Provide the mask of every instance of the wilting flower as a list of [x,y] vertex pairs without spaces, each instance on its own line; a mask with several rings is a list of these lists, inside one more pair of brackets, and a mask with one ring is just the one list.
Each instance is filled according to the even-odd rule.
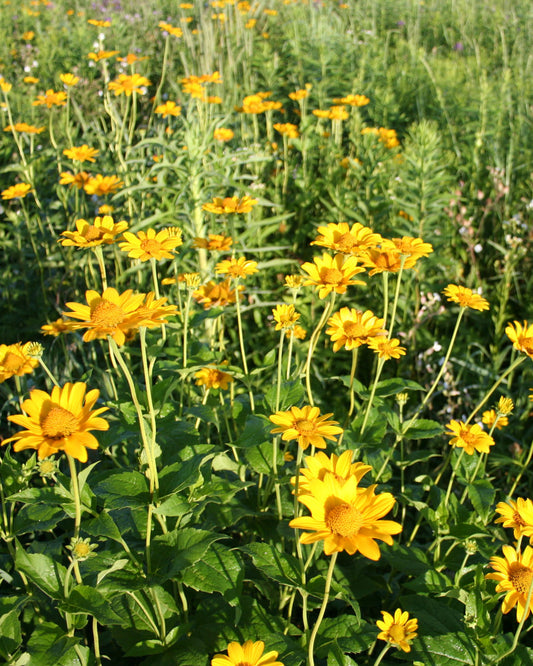
[[332,338],[334,353],[344,346],[348,350],[354,349],[364,344],[368,344],[369,340],[377,336],[382,336],[386,333],[383,328],[384,320],[376,316],[369,310],[363,312],[352,308],[344,307],[327,320],[329,328],[325,332]]
[[204,204],[202,207],[203,210],[217,214],[246,213],[251,211],[254,205],[255,205],[259,202],[255,199],[246,195],[245,197],[240,198],[236,196],[223,198],[215,197],[212,202]]
[[219,654],[215,655],[211,661],[211,666],[283,666],[282,662],[277,661],[278,652],[273,651],[263,654],[264,650],[264,642],[260,641],[253,642],[248,639],[242,646],[238,643],[234,642],[229,643],[227,649],[227,655]]
[[83,161],[95,162],[94,157],[99,154],[99,150],[90,147],[86,144],[78,147],[73,147],[69,149],[64,149],[63,154],[74,161],[85,162]]
[[136,73],[131,75],[119,74],[116,80],[108,83],[108,89],[114,91],[116,97],[117,96],[123,93],[127,96],[131,96],[133,93],[144,94],[145,92],[144,88],[150,85],[150,81],[145,77]]
[[487,410],[482,413],[482,423],[488,426],[489,428],[493,426],[493,424],[496,429],[500,430],[509,423],[508,417],[499,415],[494,409],[490,409],[492,410]]
[[272,311],[274,319],[276,322],[275,330],[284,330],[293,328],[300,316],[296,311],[294,305],[281,304],[276,306]]
[[523,326],[515,319],[514,324],[510,324],[506,327],[505,332],[513,344],[514,348],[527,354],[531,358],[533,358],[533,324],[531,325],[525,320]]
[[116,175],[108,176],[104,176],[98,173],[97,175],[88,179],[84,186],[85,192],[90,195],[103,196],[116,192],[124,183]]
[[164,258],[169,259],[173,258],[172,251],[183,244],[182,239],[182,230],[178,227],[172,227],[163,229],[157,232],[150,227],[146,232],[140,231],[136,234],[129,232],[124,232],[124,237],[125,241],[119,243],[119,246],[122,251],[127,252],[129,257],[147,261],[153,258],[159,260]]
[[13,131],[21,133],[34,134],[38,134],[44,131],[46,127],[37,127],[28,124],[24,122],[20,122],[13,125],[9,125],[4,128],[4,131],[8,132],[9,131]]
[[21,376],[24,374],[31,373],[39,364],[38,359],[34,356],[29,354],[32,343],[28,342],[26,343],[17,343],[9,345],[0,344],[0,383],[5,381],[12,376]]
[[361,491],[355,476],[350,477],[341,485],[333,475],[327,473],[322,480],[314,479],[309,482],[309,494],[298,495],[298,500],[310,510],[312,516],[302,516],[292,520],[289,525],[294,528],[308,531],[300,535],[300,542],[306,544],[324,541],[324,553],[328,555],[346,550],[351,556],[358,551],[365,557],[375,561],[380,559],[381,554],[376,539],[382,540],[389,545],[393,543],[391,535],[398,534],[403,528],[398,522],[380,519],[389,513],[395,503],[394,497],[389,493],[375,494],[375,486],[371,486]]
[[221,142],[225,142],[230,141],[234,136],[234,131],[228,128],[216,128],[213,133],[214,139]]
[[61,387],[53,387],[51,394],[35,389],[30,392],[30,398],[22,403],[23,415],[8,416],[9,420],[26,429],[4,440],[2,444],[14,441],[14,450],[35,449],[38,453],[38,458],[42,459],[62,451],[83,462],[87,461],[87,448],[94,449],[98,448],[98,443],[91,430],[106,431],[109,427],[108,421],[98,416],[107,409],[107,406],[92,410],[99,396],[99,390],[94,389],[86,393],[87,386],[84,382],[68,383]]
[[347,286],[358,284],[364,284],[364,282],[350,279],[355,275],[365,271],[362,267],[358,266],[356,257],[350,257],[346,258],[341,254],[337,254],[333,257],[324,252],[322,257],[315,257],[313,263],[305,262],[301,268],[310,276],[305,280],[304,285],[315,285],[319,291],[319,298],[324,298],[332,291],[341,294],[346,292]]
[[369,348],[376,352],[379,358],[383,360],[388,360],[392,358],[398,359],[407,352],[402,346],[401,348],[399,339],[393,338],[388,338],[385,336],[377,336],[369,339],[367,344]]
[[459,285],[449,284],[443,291],[444,295],[447,297],[448,301],[456,303],[465,308],[469,308],[481,311],[490,309],[488,301],[481,296],[470,289]]
[[270,430],[272,434],[282,433],[281,437],[284,441],[297,440],[299,446],[304,450],[310,445],[321,449],[326,448],[326,440],[335,441],[337,436],[344,431],[338,426],[338,422],[328,420],[332,413],[321,415],[318,406],[306,406],[299,408],[294,406],[288,411],[279,411],[269,417],[270,421],[279,427]]
[[128,227],[127,221],[122,221],[115,223],[110,215],[103,215],[95,218],[93,225],[83,219],[76,220],[76,232],[65,231],[60,234],[66,237],[60,241],[63,246],[73,246],[81,248],[92,247],[104,244],[110,244],[114,243],[118,235],[122,234]]
[[453,420],[446,426],[450,430],[446,434],[451,437],[449,444],[454,447],[463,448],[468,455],[472,455],[475,451],[479,453],[489,453],[490,449],[495,443],[493,438],[482,430],[481,424],[468,424]]
[[[232,289],[230,285],[230,278],[218,283],[210,281],[206,284],[199,287],[193,294],[193,298],[199,303],[203,305],[204,309],[208,309],[212,307],[223,307],[229,304],[236,302],[236,290]],[[239,293],[245,288],[241,284],[238,289]]]
[[327,226],[319,226],[318,229],[319,234],[315,240],[311,242],[311,245],[317,245],[331,249],[342,254],[357,255],[363,250],[375,247],[383,240],[381,235],[373,232],[370,228],[356,222],[352,227],[344,223],[328,223]]
[[155,109],[155,113],[162,116],[164,119],[168,116],[172,116],[177,117],[181,115],[181,106],[179,106],[173,101],[167,101],[166,103],[158,105]]
[[513,529],[514,538],[518,540],[523,536],[529,537],[533,537],[533,503],[530,499],[518,498],[516,501],[510,499],[505,502],[499,502],[495,508],[496,513],[500,514],[499,518],[495,519],[494,523],[502,523],[504,528],[508,528]]
[[383,619],[376,622],[377,627],[381,630],[377,638],[388,642],[405,652],[410,652],[411,648],[408,642],[417,637],[418,621],[416,618],[409,619],[409,612],[398,609],[394,612],[394,616],[385,611],[381,611]]
[[[493,556],[490,561],[490,565],[496,572],[487,574],[484,578],[498,581],[495,592],[507,592],[502,604],[502,613],[506,614],[516,606],[517,610],[516,618],[517,622],[521,622],[524,616],[527,618],[533,608],[533,596],[529,594],[533,579],[533,547],[527,546],[523,552],[505,544],[502,549],[504,557]],[[527,608],[526,604],[529,595],[531,600]]]
[[215,268],[215,272],[218,274],[226,274],[234,279],[241,278],[245,278],[250,275],[258,273],[257,262],[252,260],[248,260],[243,257],[237,258],[232,258],[228,260],[224,260],[218,263]]
[[234,380],[231,374],[222,371],[214,366],[207,366],[195,373],[196,383],[199,386],[204,386],[208,389],[218,389],[227,390],[229,386],[229,383],[233,382]]
[[[326,475],[330,474],[338,481],[341,486],[351,477],[355,477],[358,484],[365,474],[369,472],[372,468],[371,466],[360,462],[352,462],[354,451],[347,450],[339,456],[333,453],[329,458],[323,451],[319,451],[312,456],[306,456],[305,461],[306,467],[300,469],[300,473],[298,487],[298,494],[310,494],[310,482],[315,479],[323,480]],[[292,485],[296,485],[296,477],[292,477],[291,480]],[[363,492],[364,488],[359,490]]]
[[91,178],[91,176],[86,171],[82,171],[74,174],[69,172],[60,172],[60,178],[59,183],[62,185],[68,185],[71,187],[76,187],[80,189],[84,188]]
[[194,238],[193,247],[199,249],[205,249],[211,251],[225,251],[230,249],[233,242],[231,237],[220,234],[209,234],[207,239],[196,237]]
[[32,186],[27,183],[18,183],[18,184],[11,186],[5,190],[2,191],[1,194],[3,200],[7,200],[19,198],[23,198],[32,190]]
[[63,91],[56,92],[52,89],[48,89],[45,94],[39,95],[36,100],[32,104],[33,106],[46,105],[48,109],[54,106],[65,106],[67,98],[67,94]]

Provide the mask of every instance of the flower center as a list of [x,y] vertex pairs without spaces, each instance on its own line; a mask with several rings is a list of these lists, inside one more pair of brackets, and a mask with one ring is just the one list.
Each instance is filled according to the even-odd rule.
[[336,268],[327,268],[322,271],[321,278],[322,282],[326,284],[338,284],[342,282],[344,276],[342,272]]
[[351,252],[358,244],[357,240],[351,233],[347,232],[348,233],[343,234],[337,239],[336,244],[340,251],[347,254]]
[[78,430],[79,426],[78,420],[70,411],[58,406],[53,406],[42,420],[40,424],[43,435],[50,439],[61,439],[69,436]]
[[406,636],[405,628],[401,625],[393,623],[391,627],[389,628],[388,633],[392,642],[398,644],[404,640],[405,640]]
[[295,427],[301,434],[306,435],[310,434],[314,432],[315,428],[313,423],[306,419],[302,419],[295,422]]
[[154,239],[145,239],[140,242],[140,247],[149,254],[156,254],[161,250],[161,246],[160,242]]
[[516,524],[521,526],[525,526],[526,524],[522,517],[521,516],[518,511],[515,511],[513,514],[513,520]]
[[101,229],[91,225],[87,230],[85,234],[85,239],[88,241],[92,241],[99,240],[103,237],[105,232]]
[[91,318],[94,325],[107,328],[116,328],[124,319],[124,314],[122,310],[119,306],[104,299],[102,299],[94,308],[91,313]]
[[365,328],[360,322],[349,321],[345,322],[343,326],[346,336],[352,338],[359,338],[363,337],[366,338],[368,334]]
[[533,571],[529,568],[517,562],[510,564],[509,579],[515,590],[520,594],[527,595],[533,578]]
[[357,534],[364,523],[364,519],[361,513],[351,505],[347,504],[339,504],[328,511],[325,520],[327,527],[334,533],[344,537],[348,537]]
[[15,372],[20,369],[26,361],[19,356],[11,352],[7,352],[2,362],[2,366],[9,372]]

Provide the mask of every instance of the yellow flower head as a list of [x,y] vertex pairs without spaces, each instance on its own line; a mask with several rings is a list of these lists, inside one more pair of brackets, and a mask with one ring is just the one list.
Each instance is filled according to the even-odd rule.
[[490,561],[490,565],[496,572],[487,574],[484,578],[498,581],[496,592],[506,592],[502,605],[503,614],[510,612],[516,605],[517,609],[516,620],[520,623],[525,614],[526,620],[533,608],[533,595],[531,595],[529,604],[526,609],[526,603],[533,580],[533,550],[532,546],[527,546],[523,553],[509,545],[503,545],[503,557],[493,556]]
[[281,304],[276,306],[272,311],[276,325],[275,330],[285,330],[293,328],[300,316],[296,311],[294,305]]
[[278,652],[273,651],[263,654],[265,645],[262,641],[253,642],[248,639],[242,646],[238,643],[234,642],[229,643],[227,647],[227,655],[219,654],[215,655],[211,661],[211,666],[284,666],[282,662],[277,661]]
[[116,175],[109,176],[105,176],[98,174],[95,176],[89,178],[83,187],[86,193],[90,195],[103,196],[116,192],[124,183]]
[[110,244],[114,243],[118,235],[122,234],[128,227],[127,221],[122,221],[115,223],[110,215],[105,215],[101,217],[96,217],[92,225],[83,219],[76,220],[76,232],[63,231],[61,235],[66,237],[60,241],[63,246],[73,246],[81,248],[93,247],[104,244]]
[[123,252],[127,252],[129,257],[147,261],[153,258],[159,260],[164,258],[169,259],[173,258],[172,252],[178,247],[182,245],[182,232],[180,228],[176,227],[162,229],[158,233],[150,227],[146,232],[140,231],[135,234],[130,232],[124,232],[124,241],[119,243],[119,247]]
[[22,403],[23,415],[8,416],[9,420],[26,429],[5,440],[1,444],[14,441],[14,450],[35,449],[38,453],[38,458],[42,459],[62,451],[83,462],[87,461],[87,448],[94,449],[98,448],[98,443],[91,430],[105,431],[110,427],[106,420],[98,416],[107,409],[107,406],[92,410],[99,396],[99,390],[94,389],[86,393],[86,383],[78,382],[73,384],[68,383],[61,387],[53,387],[51,394],[35,389],[30,392],[30,398]]
[[111,21],[109,20],[89,19],[86,21],[91,25],[98,27],[110,27],[111,25]]
[[376,336],[378,337],[373,337],[368,340],[368,347],[377,353],[378,357],[384,360],[388,360],[392,358],[397,359],[406,354],[405,348],[401,347],[399,339],[393,338],[389,339],[385,336]]
[[496,507],[495,512],[501,515],[494,522],[503,524],[503,527],[513,529],[514,538],[518,540],[523,536],[529,537],[533,537],[533,503],[530,499],[519,498],[515,501],[510,499],[506,502],[499,502]]
[[531,326],[526,320],[522,326],[518,321],[514,321],[514,325],[510,324],[506,327],[505,332],[513,344],[514,348],[521,352],[523,352],[533,359],[533,323]]
[[90,147],[86,144],[78,147],[73,147],[69,149],[64,149],[63,154],[73,161],[84,162],[84,161],[95,162],[94,157],[99,154],[99,150]]
[[299,446],[304,450],[310,445],[321,449],[326,448],[326,440],[335,441],[337,436],[344,431],[338,426],[338,422],[328,420],[332,413],[321,415],[318,406],[306,406],[299,408],[294,406],[288,411],[280,411],[270,416],[269,420],[278,427],[271,430],[272,434],[282,433],[281,438],[285,441],[296,440]]
[[469,308],[481,311],[488,310],[489,308],[489,302],[481,296],[470,289],[459,285],[449,284],[443,291],[444,295],[447,297],[448,301],[456,303],[465,308]]
[[226,128],[221,127],[214,130],[213,135],[214,139],[220,142],[226,142],[231,140],[234,136],[233,130]]
[[512,399],[501,396],[498,401],[496,410],[500,416],[506,416],[512,413],[514,406]]
[[145,77],[136,73],[131,75],[121,74],[115,80],[108,83],[108,89],[114,91],[115,96],[117,96],[123,93],[127,96],[130,96],[134,93],[143,94],[147,91],[144,89],[150,85],[150,81]]
[[13,131],[21,133],[34,134],[38,134],[44,131],[46,127],[37,127],[28,124],[24,122],[20,122],[13,125],[9,125],[4,128],[5,132]]
[[370,228],[356,222],[351,228],[347,223],[328,223],[327,226],[319,226],[318,229],[319,234],[315,240],[311,242],[311,245],[318,245],[335,251],[344,254],[357,256],[362,250],[377,247],[383,240],[380,234],[374,233]]
[[[229,304],[236,302],[236,290],[231,289],[229,277],[222,282],[218,283],[210,281],[206,284],[199,287],[193,294],[193,298],[199,303],[203,305],[204,309],[208,309],[212,307],[223,307]],[[239,293],[245,288],[241,284],[238,289]]]
[[422,239],[405,236],[401,238],[393,238],[392,242],[401,255],[407,258],[404,263],[404,268],[412,268],[420,257],[426,257],[433,252],[432,245],[423,241]]
[[31,76],[27,76],[23,78],[23,82],[29,84],[37,84],[39,81],[39,79],[35,77]]
[[120,53],[118,50],[99,50],[97,53],[93,52],[89,53],[87,57],[95,62],[99,62],[101,60],[105,60],[110,58]]
[[212,202],[203,205],[202,209],[206,211],[221,215],[235,213],[246,213],[251,211],[253,207],[258,203],[257,199],[253,199],[247,195],[241,198],[236,196],[223,198],[215,197]]
[[199,386],[204,386],[208,389],[218,389],[227,390],[229,387],[229,383],[233,382],[234,380],[231,374],[224,372],[213,366],[207,366],[195,373],[196,383]]
[[299,133],[297,125],[290,123],[275,123],[273,126],[275,130],[279,132],[280,134],[285,135],[289,138],[299,138]]
[[183,36],[183,31],[178,27],[173,26],[166,22],[160,21],[158,25],[162,32],[166,32],[171,35],[179,38]]
[[[312,456],[305,456],[305,463],[306,467],[300,469],[300,473],[298,487],[298,494],[310,494],[310,482],[315,479],[323,480],[326,475],[331,475],[338,481],[341,486],[352,476],[356,478],[358,485],[360,481],[372,468],[371,466],[360,462],[352,462],[354,451],[347,450],[339,456],[332,454],[329,458],[323,451],[319,451]],[[292,477],[291,482],[294,487],[296,484],[296,477]],[[363,492],[364,488],[359,490]]]
[[507,416],[501,416],[493,409],[487,410],[482,413],[482,423],[486,425],[490,428],[494,425],[495,429],[501,430],[503,427],[508,425],[509,421]]
[[248,260],[244,257],[232,258],[228,260],[224,260],[216,264],[215,271],[218,274],[226,274],[234,279],[241,278],[245,278],[248,276],[258,272],[257,262],[252,260]]
[[71,187],[76,187],[80,189],[84,188],[91,178],[89,174],[85,170],[74,174],[70,172],[60,172],[60,178],[59,183],[62,185],[68,185]]
[[358,94],[350,94],[346,96],[341,98],[334,98],[333,101],[336,104],[342,104],[357,107],[361,107],[369,104],[370,101],[368,97]]
[[394,616],[385,611],[381,611],[383,618],[376,622],[377,627],[381,630],[377,638],[388,642],[405,652],[409,652],[411,648],[408,642],[417,637],[418,624],[418,620],[414,618],[409,619],[409,612],[398,609],[394,612]]
[[22,376],[23,374],[32,373],[35,368],[39,365],[38,359],[29,354],[31,342],[25,343],[17,343],[9,345],[0,344],[0,383],[5,381],[12,376]]
[[364,284],[363,281],[350,279],[355,275],[365,271],[362,267],[358,266],[356,257],[350,257],[346,258],[341,254],[337,254],[333,257],[327,253],[323,253],[322,257],[315,257],[313,263],[305,262],[301,267],[309,276],[304,283],[305,286],[310,285],[316,286],[319,292],[319,298],[325,298],[332,290],[340,294],[345,293],[348,286],[358,284]]
[[310,94],[311,84],[308,84],[309,87],[304,89],[300,89],[293,92],[289,93],[289,98],[295,101],[299,101],[307,98]]
[[65,74],[60,74],[59,77],[61,81],[65,86],[70,87],[75,86],[80,81],[79,77],[76,76],[70,73],[63,73]]
[[166,103],[158,105],[155,109],[155,113],[162,116],[164,119],[168,116],[172,116],[177,117],[181,115],[181,106],[179,106],[173,101],[167,101]]
[[233,242],[231,237],[220,234],[208,234],[208,239],[197,237],[194,238],[193,247],[199,249],[205,249],[211,251],[226,251],[230,249]]
[[338,105],[336,106],[331,106],[328,114],[328,118],[332,120],[345,120],[349,118],[349,114],[344,105]]
[[18,198],[23,198],[32,190],[32,186],[27,183],[18,183],[18,184],[11,186],[5,190],[2,191],[1,194],[3,200],[8,200]]
[[298,495],[298,500],[310,510],[312,516],[303,516],[292,520],[288,526],[305,531],[300,535],[300,543],[307,544],[323,541],[325,555],[345,551],[351,555],[360,552],[363,556],[375,561],[380,559],[380,550],[376,540],[381,540],[389,545],[393,543],[392,536],[401,532],[402,526],[395,521],[381,520],[392,508],[395,503],[394,497],[389,493],[375,494],[375,485],[360,491],[356,476],[351,476],[342,484],[331,474],[326,474],[323,480],[316,479],[309,481],[309,494]]
[[481,425],[477,424],[468,424],[453,420],[446,426],[450,430],[446,434],[451,437],[449,444],[454,447],[464,448],[466,454],[472,455],[475,451],[479,453],[489,453],[490,449],[495,443],[492,437],[483,431]]
[[344,307],[328,319],[328,328],[325,333],[330,336],[333,343],[333,351],[335,352],[344,347],[348,350],[354,349],[364,344],[369,344],[370,339],[380,336],[384,336],[386,332],[383,328],[384,320],[376,316],[369,310],[363,312],[352,308]]
[[42,334],[50,336],[57,337],[63,333],[72,330],[72,322],[68,322],[62,318],[58,318],[57,320],[48,324],[43,325],[40,329]]
[[298,324],[295,324],[294,327],[286,331],[286,338],[293,338],[303,340],[307,337],[307,330]]
[[291,289],[297,290],[301,288],[304,282],[304,277],[298,274],[291,275],[285,275],[285,286]]
[[48,109],[52,108],[54,106],[64,106],[66,103],[67,95],[64,91],[54,92],[53,89],[48,89],[45,94],[39,95],[36,100],[32,104],[33,106],[46,105]]

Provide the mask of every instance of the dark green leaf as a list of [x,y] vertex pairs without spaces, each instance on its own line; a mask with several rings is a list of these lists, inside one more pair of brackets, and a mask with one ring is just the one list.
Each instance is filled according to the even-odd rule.
[[248,415],[245,424],[244,429],[240,436],[232,444],[237,448],[248,448],[256,446],[264,442],[271,441],[273,435],[270,434],[270,430],[275,426],[264,418],[253,415]]
[[231,550],[221,544],[214,543],[202,558],[182,573],[182,583],[197,590],[210,593],[215,592],[221,593],[230,604],[235,605],[238,601],[242,586],[244,566],[243,560],[235,550]]
[[56,527],[60,520],[62,520],[66,515],[62,509],[56,506],[43,504],[27,504],[21,508],[15,517],[13,529],[13,533],[17,535],[30,532],[51,530]]
[[8,656],[14,653],[22,642],[21,628],[17,610],[12,610],[12,611],[0,617],[0,656],[4,658],[8,664]]
[[49,596],[56,600],[63,599],[63,585],[66,572],[65,567],[51,558],[43,554],[37,553],[28,553],[18,544],[16,551],[15,562],[18,570],[25,574],[30,580]]
[[[279,410],[286,410],[293,406],[298,406],[304,396],[305,391],[302,383],[299,379],[294,381],[286,382],[282,382],[280,389],[279,400]],[[276,410],[276,406],[277,392],[278,388],[275,382],[265,391],[265,402],[269,409],[273,414]]]
[[130,507],[145,506],[150,502],[150,497],[147,478],[142,474],[134,471],[112,471],[106,475],[106,477],[96,483],[94,490],[95,494],[103,499],[107,509],[116,509]]
[[70,592],[68,599],[61,604],[61,608],[65,611],[71,613],[85,613],[94,616],[101,625],[114,625],[123,623],[120,616],[114,612],[110,604],[110,598],[106,596],[96,589],[86,585],[76,585]]
[[494,502],[496,492],[491,483],[486,479],[478,479],[467,485],[468,495],[476,512],[484,523],[488,522],[494,510]]
[[300,566],[298,560],[292,556],[279,550],[275,546],[265,543],[255,543],[242,547],[240,550],[250,556],[256,568],[260,570],[263,574],[281,584],[293,587],[299,586],[301,581]]
[[35,664],[39,666],[63,666],[80,663],[74,650],[74,646],[79,643],[79,638],[68,637],[64,629],[50,622],[42,622],[37,625],[28,641],[27,650],[30,657],[30,664]]
[[185,527],[154,538],[152,542],[152,559],[153,571],[166,578],[177,576],[185,569],[203,558],[210,545],[223,537],[215,533],[190,527]]
[[444,430],[443,426],[437,422],[429,419],[417,419],[414,423],[407,431],[403,433],[403,437],[407,439],[427,439],[439,436]]
[[122,536],[111,515],[103,510],[97,517],[83,522],[82,528],[84,532],[91,536],[100,536],[108,538],[118,542],[122,542]]

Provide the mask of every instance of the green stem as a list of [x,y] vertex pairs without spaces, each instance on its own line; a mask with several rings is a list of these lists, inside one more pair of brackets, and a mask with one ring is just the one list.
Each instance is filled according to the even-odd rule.
[[453,467],[448,486],[445,498],[444,503],[445,508],[447,508],[449,499],[451,493],[453,482],[460,464],[465,451],[466,449],[462,448],[456,463]]
[[533,455],[533,442],[531,442],[528,453],[526,459],[521,468],[514,482],[508,495],[511,499],[519,483],[521,478],[527,469]]
[[464,502],[467,496],[468,488],[474,481],[478,473],[485,456],[485,454],[481,453],[478,458],[477,464],[472,476],[468,481],[460,500],[460,505]]
[[248,388],[251,412],[255,412],[255,407],[254,398],[251,386],[244,344],[242,321],[240,306],[239,281],[238,278],[234,279],[236,298],[236,311],[238,327],[238,334],[244,374]]
[[361,435],[363,435],[369,417],[375,394],[381,373],[385,363],[385,360],[379,357],[376,372],[372,386],[371,391],[370,397],[367,405],[364,418],[363,423],[361,427]]
[[314,645],[317,634],[325,613],[328,601],[333,575],[334,567],[337,559],[338,553],[336,552],[331,555],[331,559],[326,577],[323,601],[317,619],[310,637],[308,648],[308,666],[314,666]]
[[397,278],[396,285],[395,293],[392,310],[388,337],[389,341],[391,339],[394,326],[400,290],[401,280],[403,272],[404,265],[408,255],[401,255],[401,263]]
[[[79,537],[81,522],[81,504],[78,479],[76,464],[74,458],[70,455],[66,453],[68,459],[71,481],[71,488],[75,505],[75,514],[74,533],[73,538],[75,543]],[[73,568],[77,583],[82,584],[81,576],[77,559],[73,555]]]
[[311,336],[308,351],[306,362],[304,369],[307,393],[309,405],[314,406],[310,380],[310,376],[311,364],[315,348],[322,329],[330,315],[333,308],[336,296],[335,292],[331,292],[331,298],[327,306],[325,307],[321,317],[316,327]]
[[387,643],[382,650],[374,663],[374,666],[379,666],[379,665],[382,661],[382,660],[388,651],[390,647],[390,643]]

